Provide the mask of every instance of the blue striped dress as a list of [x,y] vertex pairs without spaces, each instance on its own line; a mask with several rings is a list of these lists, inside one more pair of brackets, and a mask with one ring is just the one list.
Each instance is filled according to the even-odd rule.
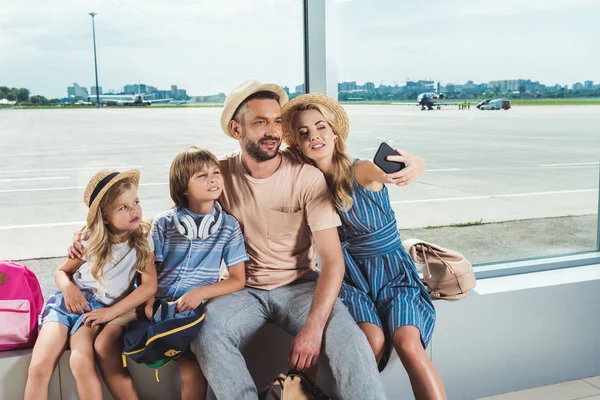
[[385,350],[379,365],[380,372],[386,366],[393,347],[392,336],[397,329],[408,324],[419,328],[423,346],[426,347],[430,342],[435,322],[435,310],[430,297],[419,276],[413,261],[403,248],[394,213],[391,207],[387,187],[377,192],[365,189],[355,181],[352,195],[353,205],[349,211],[339,213],[343,224],[339,229],[346,267],[344,282],[340,293],[340,297],[357,323],[366,322],[375,324],[382,328],[386,338]]

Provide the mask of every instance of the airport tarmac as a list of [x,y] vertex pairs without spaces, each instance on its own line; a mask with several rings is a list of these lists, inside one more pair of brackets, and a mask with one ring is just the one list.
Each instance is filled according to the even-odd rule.
[[[600,158],[600,106],[571,106],[515,107],[508,111],[490,111],[445,109],[438,111],[420,111],[418,107],[387,105],[346,105],[352,126],[348,142],[350,155],[362,158],[372,158],[381,141],[425,157],[428,169],[419,182],[404,188],[389,187],[389,194],[401,229],[475,222],[490,222],[597,214]],[[56,109],[54,110],[0,110],[0,259],[26,259],[62,256],[74,230],[81,226],[85,218],[86,208],[82,201],[84,187],[93,173],[103,167],[137,168],[142,171],[140,194],[145,216],[150,217],[171,206],[168,190],[168,169],[175,154],[190,145],[206,147],[218,155],[239,149],[238,143],[223,134],[219,127],[220,108],[150,108]],[[590,237],[596,237],[596,224],[585,223]]]

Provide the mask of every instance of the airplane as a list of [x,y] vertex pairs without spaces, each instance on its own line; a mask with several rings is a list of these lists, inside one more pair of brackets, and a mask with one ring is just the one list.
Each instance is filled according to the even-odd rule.
[[[167,99],[153,100],[147,99],[146,100],[142,94],[132,95],[112,95],[99,95],[99,103],[108,105],[129,106],[145,106],[150,105],[154,103],[167,103],[171,101],[171,98]],[[96,105],[97,97],[95,95],[87,97],[89,101]]]
[[421,110],[433,110],[435,106],[439,110],[443,104],[437,103],[436,100],[443,100],[447,97],[443,93],[439,93],[441,94],[430,92],[425,92],[427,93],[422,93],[418,95],[417,100],[417,106],[421,106]]
[[460,102],[438,102],[442,100],[445,100],[447,96],[443,93],[440,92],[440,82],[437,82],[435,92],[425,92],[418,95],[417,100],[417,106],[421,106],[421,110],[433,110],[435,106],[435,108],[439,110],[441,109],[441,106],[450,105],[458,105]]

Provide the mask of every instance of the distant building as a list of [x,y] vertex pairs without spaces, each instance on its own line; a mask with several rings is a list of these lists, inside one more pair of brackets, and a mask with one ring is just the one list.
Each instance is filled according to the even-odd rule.
[[305,92],[305,85],[303,84],[296,86],[295,91],[296,94],[304,94]]
[[357,90],[357,86],[356,81],[351,81],[353,82],[344,82],[338,83],[338,92],[349,92]]
[[589,80],[586,80],[584,83],[584,88],[587,89],[593,89],[594,85],[593,86],[593,81]]
[[285,86],[283,88],[286,93],[288,96],[290,95],[290,91],[289,87]]
[[366,82],[364,86],[364,90],[367,91],[374,91],[375,89],[375,84],[372,82]]
[[98,91],[95,89],[97,88],[96,86],[92,86],[91,89],[91,95],[94,96],[97,94],[100,95],[102,95],[102,87],[98,87]]
[[584,85],[580,82],[578,82],[572,85],[572,90],[577,91],[583,90],[584,89]]
[[89,96],[87,89],[88,88],[82,87],[80,87],[77,83],[73,83],[73,86],[68,87],[68,97],[71,97],[77,99],[81,99],[86,100]]

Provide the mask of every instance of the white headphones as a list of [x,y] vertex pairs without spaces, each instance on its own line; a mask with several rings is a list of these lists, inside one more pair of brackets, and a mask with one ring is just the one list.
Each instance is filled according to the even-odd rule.
[[203,217],[202,218],[198,227],[196,227],[196,223],[193,217],[185,213],[181,217],[181,221],[178,217],[177,208],[174,213],[174,224],[178,232],[185,237],[191,240],[198,238],[202,240],[206,240],[214,233],[219,230],[222,224],[222,206],[217,202],[215,202],[216,214],[215,216],[208,214]]
[[[216,217],[210,214],[205,215],[201,220],[197,229],[196,227],[196,223],[193,217],[186,213],[181,216],[181,222],[178,217],[178,209],[174,209],[174,224],[178,232],[185,237],[190,240],[190,245],[186,257],[187,261],[184,270],[178,274],[178,282],[173,295],[175,298],[182,282],[182,278],[185,277],[191,257],[191,252],[193,245],[193,240],[197,238],[204,240],[208,239],[212,234],[219,230],[222,224],[222,208],[220,204],[215,201]],[[189,277],[186,282],[190,279]]]

